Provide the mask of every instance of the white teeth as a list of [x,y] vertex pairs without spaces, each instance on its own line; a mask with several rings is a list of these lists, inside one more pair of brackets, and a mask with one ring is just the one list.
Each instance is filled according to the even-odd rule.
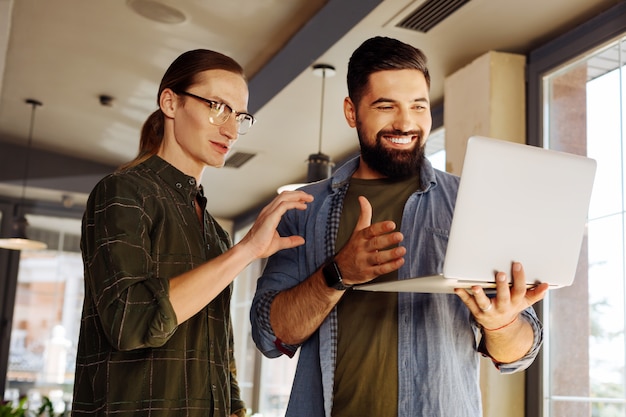
[[389,141],[396,144],[408,144],[411,142],[411,138],[389,138]]

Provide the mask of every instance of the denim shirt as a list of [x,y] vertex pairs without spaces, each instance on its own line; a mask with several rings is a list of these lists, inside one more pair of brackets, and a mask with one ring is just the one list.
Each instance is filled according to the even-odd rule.
[[[343,199],[351,176],[358,166],[358,157],[344,165],[329,179],[306,186],[304,190],[316,197],[305,212],[294,210],[285,213],[278,230],[281,236],[300,235],[306,238],[306,244],[296,248],[280,251],[271,257],[258,283],[251,310],[252,336],[258,348],[269,358],[286,354],[292,357],[300,347],[299,359],[286,416],[330,417],[331,411],[337,340],[337,316],[335,308],[314,334],[300,346],[285,345],[275,338],[269,320],[269,310],[274,297],[281,291],[294,287],[314,273],[335,251],[334,245]],[[454,294],[398,293],[398,417],[428,416],[482,417],[479,381],[479,369],[481,330],[460,298]],[[403,213],[401,231],[405,237],[403,244],[408,248],[404,264],[398,271],[399,280],[441,272],[459,181],[458,177],[433,169],[429,162],[425,161],[420,176],[423,186],[407,200]],[[529,308],[522,313],[534,329],[534,345],[525,357],[511,364],[495,364],[502,374],[525,370],[538,354],[542,341],[542,329],[533,309]],[[381,383],[381,381],[367,381],[363,383]]]

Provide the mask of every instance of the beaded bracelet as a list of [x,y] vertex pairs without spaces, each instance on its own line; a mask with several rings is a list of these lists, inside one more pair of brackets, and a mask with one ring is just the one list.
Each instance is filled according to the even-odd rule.
[[486,331],[491,331],[491,332],[500,330],[505,328],[511,325],[516,322],[519,316],[519,315],[520,314],[516,315],[514,319],[508,323],[502,326],[496,328],[490,329],[483,326],[483,329]]

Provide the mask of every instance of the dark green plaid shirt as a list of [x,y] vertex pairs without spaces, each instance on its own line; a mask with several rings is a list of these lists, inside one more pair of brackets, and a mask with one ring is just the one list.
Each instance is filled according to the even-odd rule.
[[179,324],[169,299],[169,279],[196,267],[226,251],[231,245],[229,236],[204,209],[204,235],[195,210],[198,193],[202,202],[206,201],[194,178],[184,174],[155,155],[140,165],[108,176],[98,183],[90,195],[83,220],[81,244],[85,269],[85,297],[78,348],[72,416],[208,416],[223,417],[244,409],[235,377],[230,309],[231,287],[227,288],[207,306],[189,320]]

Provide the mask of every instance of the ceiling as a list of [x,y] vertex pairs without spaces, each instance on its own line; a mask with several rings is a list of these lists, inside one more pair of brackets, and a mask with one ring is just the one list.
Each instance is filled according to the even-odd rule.
[[[359,149],[356,137],[343,118],[342,102],[347,93],[345,80],[348,57],[363,40],[375,35],[393,36],[421,48],[428,55],[432,80],[431,97],[434,106],[443,103],[443,79],[489,50],[524,54],[614,5],[620,0],[472,0],[465,2],[438,0],[434,3],[466,3],[426,33],[396,26],[426,0],[157,0],[111,0],[103,1],[65,0],[0,0],[0,195],[20,196],[32,109],[24,100],[32,97],[44,104],[36,109],[26,197],[60,202],[62,197],[80,206],[96,180],[136,155],[141,124],[156,107],[156,93],[163,72],[174,58],[186,50],[201,48],[214,49],[231,56],[243,65],[250,81],[250,110],[259,120],[252,130],[238,140],[231,156],[247,153],[255,155],[240,167],[206,168],[203,179],[210,213],[222,219],[243,218],[273,197],[282,184],[304,181],[308,154],[321,150],[338,163]],[[312,74],[311,65],[323,62],[335,66],[337,75],[326,79],[322,107],[322,79]],[[109,106],[100,104],[100,95],[113,97]],[[135,7],[153,14],[150,19],[137,13]],[[182,16],[184,22],[159,22],[152,19],[170,20]],[[323,107],[323,124],[319,124]]]

